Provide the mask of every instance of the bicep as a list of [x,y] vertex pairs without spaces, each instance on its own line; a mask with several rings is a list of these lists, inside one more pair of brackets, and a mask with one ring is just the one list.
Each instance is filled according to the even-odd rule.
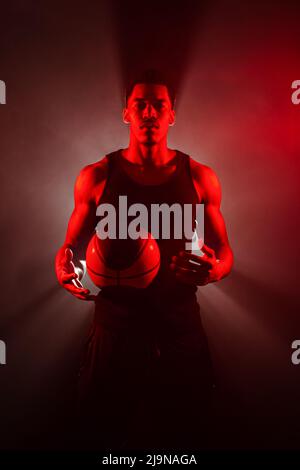
[[220,209],[221,203],[221,185],[215,173],[211,169],[207,168],[204,180],[205,193],[204,208],[204,233],[205,243],[217,252],[224,247],[229,247],[229,243],[224,219]]
[[93,195],[94,185],[89,170],[83,169],[76,180],[74,191],[74,209],[71,215],[68,225],[65,243],[81,252],[86,249],[87,244],[94,230],[96,222],[96,208]]
[[229,245],[227,233],[224,219],[220,210],[220,206],[216,204],[210,203],[206,203],[204,206],[204,242],[210,247],[217,251],[223,246]]
[[223,258],[227,256],[231,259],[232,257],[232,252],[229,243],[224,219],[220,209],[221,203],[221,186],[218,177],[212,169],[204,165],[202,165],[192,160],[192,174],[195,186],[198,190],[199,198],[204,207],[204,243],[214,250],[217,256]]
[[68,225],[65,243],[73,247],[77,247],[82,244],[86,242],[91,236],[94,230],[96,222],[96,208],[91,204],[82,202],[76,205],[71,215]]

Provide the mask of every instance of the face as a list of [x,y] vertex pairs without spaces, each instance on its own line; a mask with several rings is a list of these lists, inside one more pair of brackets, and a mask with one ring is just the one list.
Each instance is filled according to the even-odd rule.
[[174,124],[175,118],[175,112],[172,108],[172,104],[169,96],[167,87],[165,85],[147,84],[136,84],[127,102],[127,106],[123,112],[123,118],[125,122],[130,124],[131,133],[138,142],[145,145],[155,145],[162,141],[167,135],[169,126]]

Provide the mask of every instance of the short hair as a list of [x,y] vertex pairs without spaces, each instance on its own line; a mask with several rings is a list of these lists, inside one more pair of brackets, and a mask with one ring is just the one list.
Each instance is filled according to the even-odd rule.
[[171,103],[173,109],[175,105],[176,97],[174,89],[169,81],[158,71],[154,69],[146,70],[134,79],[129,82],[126,87],[125,92],[125,106],[127,106],[128,100],[132,93],[135,85],[140,84],[152,84],[163,85],[167,88],[169,96]]

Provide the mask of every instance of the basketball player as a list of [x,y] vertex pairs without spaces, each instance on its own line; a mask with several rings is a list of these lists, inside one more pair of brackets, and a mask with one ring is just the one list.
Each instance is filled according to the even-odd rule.
[[[128,87],[123,119],[130,129],[129,147],[111,153],[97,162],[87,166],[80,172],[75,185],[75,207],[69,222],[65,242],[56,255],[56,272],[59,283],[78,299],[96,302],[94,319],[84,352],[79,377],[79,390],[81,410],[84,417],[84,433],[91,448],[160,448],[177,450],[204,446],[209,417],[208,409],[213,385],[213,376],[207,341],[202,326],[196,294],[197,287],[221,280],[231,271],[234,257],[228,241],[224,220],[220,211],[221,193],[220,184],[213,170],[179,151],[167,147],[168,129],[175,123],[174,94],[170,85],[157,75],[147,73]],[[185,239],[157,239],[161,254],[161,265],[157,278],[145,289],[119,287],[102,289],[96,297],[80,283],[84,273],[83,263],[87,244],[94,232],[97,224],[96,209],[100,203],[109,203],[117,207],[119,195],[127,195],[128,204],[143,203],[149,208],[151,204],[204,204],[205,236],[202,257],[185,251]]]

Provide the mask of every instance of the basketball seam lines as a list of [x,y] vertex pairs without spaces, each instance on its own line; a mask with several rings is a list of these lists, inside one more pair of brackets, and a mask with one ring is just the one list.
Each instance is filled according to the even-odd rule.
[[[137,274],[139,275],[126,276],[124,277],[120,276],[120,272],[121,271],[117,270],[117,281],[118,285],[120,284],[120,280],[127,279],[132,279],[147,275],[149,273],[150,273],[159,266],[160,262],[159,260],[156,265],[150,269],[141,273]],[[98,273],[89,267],[87,265],[88,270],[92,272],[94,275],[105,278],[116,279],[114,276]]]

